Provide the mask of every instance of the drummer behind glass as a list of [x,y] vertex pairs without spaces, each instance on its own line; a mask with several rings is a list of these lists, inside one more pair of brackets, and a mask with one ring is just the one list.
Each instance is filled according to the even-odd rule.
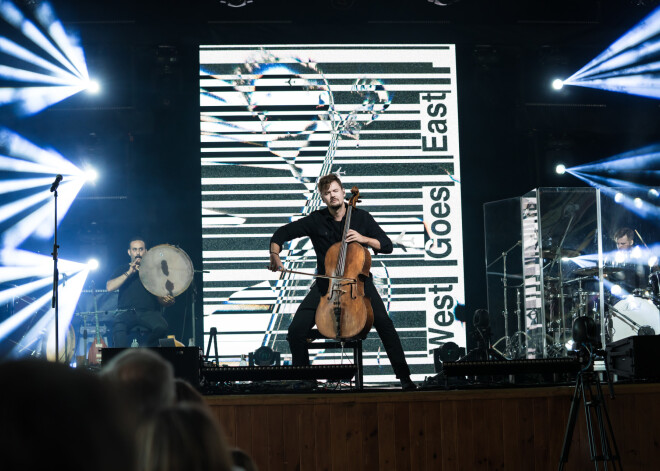
[[641,258],[641,253],[635,244],[635,231],[627,227],[622,227],[615,232],[613,238],[617,246],[617,250],[614,254],[613,266],[617,267],[621,267],[622,271],[614,274],[610,277],[610,281],[621,286],[627,294],[633,293],[634,290],[646,287],[646,281],[648,277],[645,264]]
[[140,281],[139,274],[140,263],[147,250],[143,237],[133,237],[129,242],[128,254],[131,260],[129,264],[125,264],[117,268],[111,279],[107,281],[106,288],[108,292],[119,290],[117,312],[114,320],[113,331],[113,337],[114,347],[121,348],[130,346],[129,333],[131,329],[139,326],[147,331],[146,345],[139,346],[158,346],[158,339],[166,337],[168,325],[162,314],[161,306],[168,307],[175,303],[175,298],[171,296],[158,297],[148,292]]

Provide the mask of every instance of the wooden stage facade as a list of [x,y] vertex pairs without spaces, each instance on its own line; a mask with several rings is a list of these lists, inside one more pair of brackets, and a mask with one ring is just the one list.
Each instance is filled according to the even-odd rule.
[[[413,470],[521,470],[526,471],[557,470],[574,388],[569,386],[476,390],[391,391],[334,393],[239,395],[207,396],[207,401],[223,426],[230,445],[242,448],[253,457],[261,471],[298,470]],[[626,471],[660,469],[660,384],[615,384],[615,400],[610,400],[606,384],[603,389],[623,467]],[[590,460],[585,415],[580,408],[566,470],[594,470],[594,465]]]

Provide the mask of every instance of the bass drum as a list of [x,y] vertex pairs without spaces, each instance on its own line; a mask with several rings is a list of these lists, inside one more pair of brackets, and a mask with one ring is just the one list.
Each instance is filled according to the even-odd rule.
[[651,300],[637,296],[630,296],[616,303],[610,313],[612,329],[611,338],[612,342],[636,335],[653,335],[660,334],[660,312]]

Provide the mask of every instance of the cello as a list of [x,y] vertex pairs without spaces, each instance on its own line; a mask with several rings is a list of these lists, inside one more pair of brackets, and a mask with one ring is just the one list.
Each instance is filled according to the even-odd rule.
[[350,226],[352,212],[359,200],[359,190],[355,185],[351,190],[352,196],[348,204],[344,228],[341,241],[334,244],[328,249],[325,258],[326,276],[329,280],[328,292],[321,299],[316,311],[315,320],[319,333],[328,338],[343,340],[358,338],[365,339],[372,326],[374,317],[370,299],[365,295],[364,286],[364,279],[370,276],[371,258],[368,250],[357,242],[346,243],[347,236]]

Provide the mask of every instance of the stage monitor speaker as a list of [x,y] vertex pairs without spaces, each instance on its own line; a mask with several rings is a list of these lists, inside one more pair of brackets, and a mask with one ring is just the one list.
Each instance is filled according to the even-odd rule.
[[[198,347],[154,347],[148,349],[158,354],[166,360],[173,366],[175,377],[185,379],[196,387],[200,385],[200,372],[202,364],[202,350]],[[102,351],[102,365],[106,365],[109,361],[122,351],[126,350],[126,348],[104,348]]]
[[651,379],[660,378],[660,363],[657,361],[660,356],[660,335],[641,335],[628,337],[609,344],[606,348],[608,365],[611,373],[616,374],[621,377],[635,379]]

